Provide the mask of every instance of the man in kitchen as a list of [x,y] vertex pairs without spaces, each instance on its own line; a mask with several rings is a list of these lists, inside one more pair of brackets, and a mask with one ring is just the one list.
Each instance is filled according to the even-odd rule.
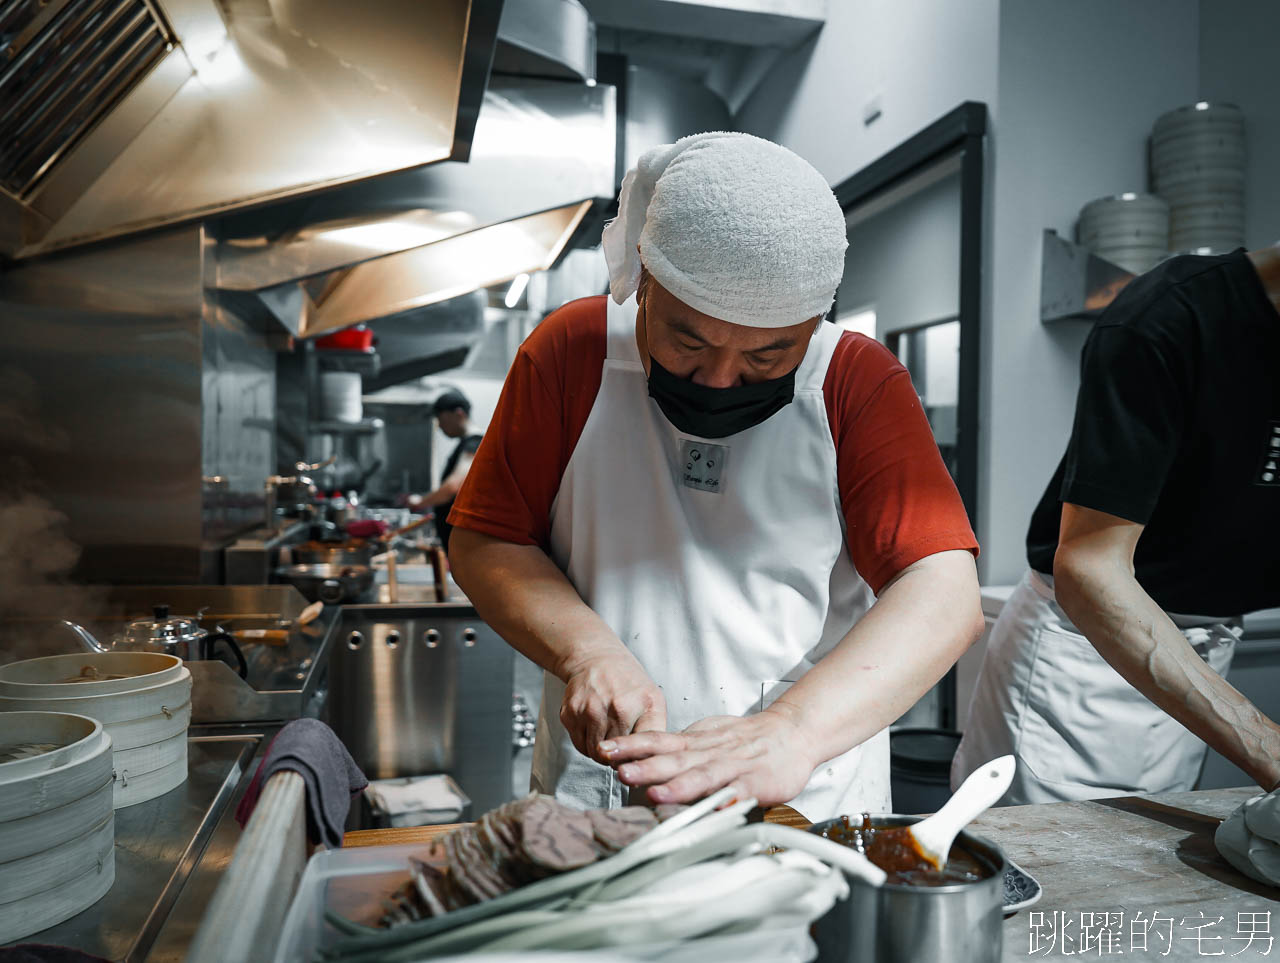
[[467,475],[482,438],[480,434],[472,432],[470,419],[471,403],[461,391],[450,389],[438,396],[433,404],[433,414],[442,433],[458,442],[443,466],[441,483],[436,489],[424,495],[410,495],[406,500],[407,507],[424,512],[434,510],[436,531],[444,548],[448,550],[452,527],[448,522],[448,514]]
[[1027,540],[1030,569],[1003,609],[991,635],[951,780],[955,784],[993,755],[1015,752],[1019,767],[1006,801],[1028,803],[1193,789],[1208,743],[1269,791],[1280,782],[1280,729],[1225,680],[1243,613],[1280,605],[1280,252],[1279,246],[1253,252],[1171,259],[1129,284],[1100,318],[1085,345],[1074,425],[1066,453],[1032,518]]
[[546,671],[532,779],[534,787],[586,807],[616,806],[646,790],[651,803],[692,801],[730,783],[765,804],[789,802],[810,818],[889,809],[887,726],[932,686],[981,631],[972,531],[905,369],[878,343],[822,323],[842,277],[846,244],[843,212],[820,174],[791,151],[748,135],[713,132],[649,150],[623,182],[617,217],[603,237],[613,294],[569,303],[544,320],[523,345],[509,374],[495,416],[452,514],[454,575],[486,622]]

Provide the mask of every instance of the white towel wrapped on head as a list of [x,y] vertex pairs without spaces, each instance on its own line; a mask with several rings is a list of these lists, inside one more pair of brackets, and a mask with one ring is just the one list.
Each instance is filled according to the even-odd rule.
[[603,230],[603,249],[609,267],[611,295],[620,304],[637,291],[642,263],[662,287],[696,311],[733,323],[762,328],[787,327],[827,313],[843,274],[846,237],[843,213],[825,180],[811,165],[789,150],[771,142],[741,133],[711,132],[691,136],[647,151],[622,182],[618,217]]

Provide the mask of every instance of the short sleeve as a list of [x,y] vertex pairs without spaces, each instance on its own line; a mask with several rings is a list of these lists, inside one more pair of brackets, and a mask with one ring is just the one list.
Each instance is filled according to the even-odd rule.
[[1161,340],[1134,332],[1122,325],[1100,325],[1093,330],[1082,355],[1081,380],[1072,435],[1065,458],[1060,500],[1143,524],[1150,520],[1179,445],[1190,386],[1174,355]]
[[918,560],[941,551],[964,550],[977,554],[978,546],[961,498],[944,463],[908,372],[887,349],[868,338],[846,333],[837,347],[824,389],[837,455],[837,480],[850,557],[859,572],[876,594],[898,573]]
[[454,527],[474,530],[517,544],[549,546],[551,510],[567,464],[598,393],[605,350],[605,311],[603,297],[573,301],[545,318],[522,345],[510,369],[492,417],[447,521]]

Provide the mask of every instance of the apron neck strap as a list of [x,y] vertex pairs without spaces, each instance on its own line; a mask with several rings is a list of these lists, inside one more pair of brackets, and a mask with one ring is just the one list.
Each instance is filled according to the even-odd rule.
[[635,335],[638,310],[636,295],[634,294],[620,305],[615,302],[611,296],[606,295],[607,313],[607,359],[625,363],[640,365],[641,361]]

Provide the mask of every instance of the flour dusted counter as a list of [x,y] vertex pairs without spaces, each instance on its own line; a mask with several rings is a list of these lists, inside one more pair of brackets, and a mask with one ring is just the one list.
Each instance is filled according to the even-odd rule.
[[1252,787],[991,809],[974,823],[973,830],[1001,844],[1007,855],[1042,883],[1043,895],[1038,903],[1004,920],[1004,960],[1013,961],[1108,956],[1135,963],[1145,960],[1255,959],[1280,957],[1280,945],[1272,947],[1272,937],[1280,937],[1280,889],[1268,888],[1238,873],[1217,852],[1212,839],[1218,823],[1259,789]]

